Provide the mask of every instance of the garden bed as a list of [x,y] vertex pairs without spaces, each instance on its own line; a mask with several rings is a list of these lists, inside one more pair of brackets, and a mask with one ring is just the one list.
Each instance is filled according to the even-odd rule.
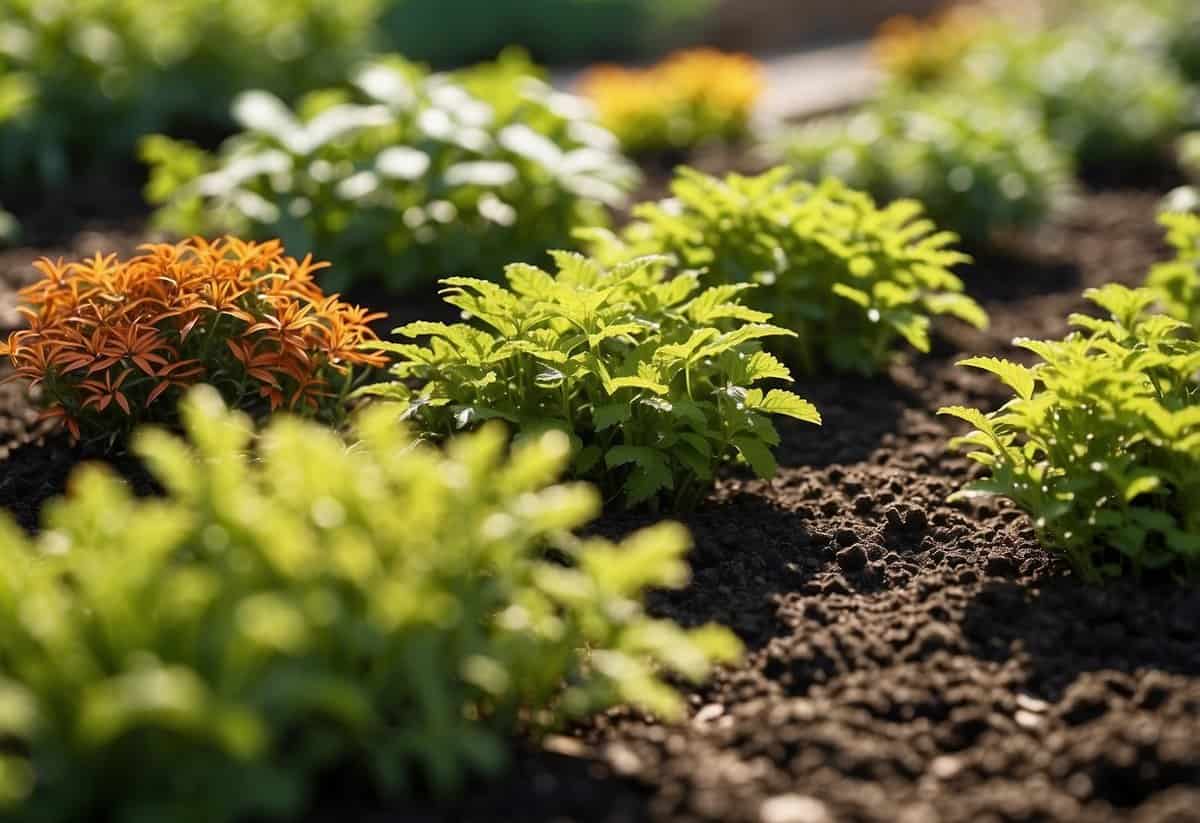
[[[989,332],[949,331],[935,342],[934,357],[898,363],[880,378],[806,378],[798,388],[824,412],[825,427],[784,426],[779,475],[769,483],[731,474],[686,522],[695,537],[690,587],[652,600],[656,612],[690,626],[714,620],[735,629],[750,650],[745,661],[690,696],[691,722],[670,728],[618,711],[546,742],[545,750],[523,749],[506,779],[470,787],[457,804],[380,809],[352,775],[333,775],[314,819],[445,820],[692,820],[806,823],[849,821],[1133,820],[1159,823],[1200,820],[1200,593],[1167,580],[1119,581],[1100,588],[1083,584],[1037,545],[1030,522],[1006,503],[948,504],[945,498],[971,474],[970,463],[945,449],[958,425],[934,413],[943,404],[995,405],[1004,399],[992,380],[953,366],[963,352],[1016,356],[1012,336],[1061,336],[1067,312],[1082,308],[1081,289],[1111,281],[1134,284],[1163,252],[1154,213],[1159,192],[1109,190],[1084,196],[1073,214],[1034,235],[1015,237],[965,271],[968,289],[990,311]],[[85,457],[59,437],[40,438],[19,390],[8,387],[0,402],[0,504],[32,528],[41,502],[62,492],[69,469]],[[0,258],[0,325],[13,326],[12,295],[32,257],[129,248],[141,230],[137,220],[80,235],[68,246],[13,250]],[[391,308],[391,321],[435,315],[426,299],[388,306],[380,295],[358,295],[374,307]],[[650,520],[609,514],[596,528],[614,537]],[[136,465],[118,463],[140,490],[151,490]]]

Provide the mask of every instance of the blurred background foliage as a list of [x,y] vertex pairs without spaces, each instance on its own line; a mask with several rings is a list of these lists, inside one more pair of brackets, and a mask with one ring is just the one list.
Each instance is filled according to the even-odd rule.
[[707,17],[715,8],[718,0],[520,0],[391,0],[381,18],[388,47],[416,60],[428,62],[438,67],[452,67],[492,57],[497,51],[513,44],[527,48],[536,61],[552,64],[580,64],[593,60],[637,57],[694,39],[703,32]]

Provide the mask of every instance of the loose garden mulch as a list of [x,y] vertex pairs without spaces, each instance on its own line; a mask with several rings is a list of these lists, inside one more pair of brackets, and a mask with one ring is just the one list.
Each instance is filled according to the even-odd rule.
[[[1005,502],[946,503],[947,496],[972,474],[971,464],[945,447],[959,426],[934,414],[942,404],[996,405],[1005,398],[992,379],[952,366],[964,353],[1017,356],[1013,336],[1061,336],[1068,312],[1084,309],[1081,290],[1113,280],[1134,285],[1165,252],[1154,215],[1158,192],[1111,190],[1082,195],[1077,211],[1039,232],[1008,239],[964,273],[971,292],[987,306],[994,324],[984,333],[945,327],[931,357],[903,359],[881,378],[803,378],[797,389],[822,409],[825,427],[785,426],[779,476],[768,483],[732,472],[703,506],[685,519],[695,538],[691,586],[652,598],[656,612],[689,625],[715,620],[733,628],[748,646],[746,661],[690,693],[690,718],[675,726],[616,710],[535,746],[520,744],[505,778],[471,785],[452,803],[383,804],[373,799],[354,774],[330,775],[311,821],[753,821],[762,823],[1068,821],[1200,822],[1200,591],[1168,579],[1125,580],[1100,588],[1085,585],[1039,547],[1028,519]],[[0,392],[0,503],[31,529],[42,501],[62,492],[69,469],[85,456],[57,436],[40,437],[19,390]],[[100,241],[125,250],[139,232],[136,221],[77,238],[61,248],[23,249],[0,255],[0,326],[12,326],[11,293],[36,253],[73,254]],[[650,521],[649,516],[609,515],[595,529],[615,536]],[[428,311],[430,300],[393,301],[393,321]],[[143,492],[151,488],[131,460],[121,466]]]

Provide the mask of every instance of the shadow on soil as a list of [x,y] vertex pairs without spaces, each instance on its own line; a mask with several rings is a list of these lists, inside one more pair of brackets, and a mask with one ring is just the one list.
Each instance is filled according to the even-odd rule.
[[1031,665],[1029,686],[1039,697],[1056,702],[1083,673],[1111,671],[1133,674],[1149,669],[1192,676],[1200,675],[1200,651],[1195,642],[1196,625],[1200,625],[1200,590],[1166,582],[1147,586],[1131,580],[1100,587],[1087,585],[1066,574],[1044,580],[1035,588],[1008,581],[987,583],[968,607],[962,628],[974,654],[984,660],[1002,661],[1016,654],[1028,655]]

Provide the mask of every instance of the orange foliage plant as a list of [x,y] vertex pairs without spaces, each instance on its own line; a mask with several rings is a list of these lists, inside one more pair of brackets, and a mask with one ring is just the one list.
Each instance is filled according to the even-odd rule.
[[879,65],[893,78],[917,87],[923,87],[946,79],[981,36],[989,17],[982,7],[971,5],[952,5],[925,22],[908,15],[901,15],[889,19],[881,26],[872,44],[872,50]]
[[382,365],[382,355],[362,350],[361,343],[375,338],[367,323],[381,316],[323,294],[312,275],[329,264],[287,257],[280,242],[252,243],[229,237],[215,241],[193,238],[177,244],[148,244],[126,262],[111,254],[73,263],[43,259],[34,264],[42,277],[19,293],[28,328],[13,332],[0,348],[15,370],[7,379],[24,379],[40,389],[44,418],[58,420],[75,439],[119,438],[139,422],[171,420],[180,390],[202,381],[216,386],[230,404],[248,410],[281,409],[327,418],[338,416],[355,367]]
[[690,148],[708,140],[735,141],[747,135],[754,107],[763,90],[764,80],[761,65],[749,55],[726,53],[708,47],[676,52],[658,64],[645,69],[631,69],[615,66],[598,66],[588,71],[581,84],[581,91],[595,104],[600,122],[617,136],[627,151],[636,153]]

